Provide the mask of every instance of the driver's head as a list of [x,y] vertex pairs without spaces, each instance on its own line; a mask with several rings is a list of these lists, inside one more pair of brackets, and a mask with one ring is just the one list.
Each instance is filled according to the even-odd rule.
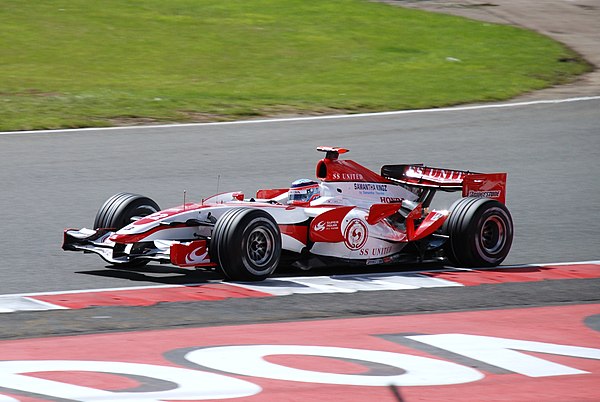
[[308,203],[311,201],[320,197],[320,191],[318,182],[308,179],[299,179],[292,183],[288,193],[288,203],[294,205],[303,205]]

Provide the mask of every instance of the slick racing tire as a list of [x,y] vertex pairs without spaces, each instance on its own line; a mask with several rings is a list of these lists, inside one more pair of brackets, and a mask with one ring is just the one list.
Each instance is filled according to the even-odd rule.
[[258,281],[263,280],[273,273],[279,262],[281,251],[281,234],[276,222],[272,216],[263,210],[246,208],[234,208],[224,213],[217,221],[213,230],[209,248],[211,259],[220,266],[227,279],[238,281]]
[[[94,229],[107,228],[118,230],[126,226],[132,222],[132,218],[137,217],[143,217],[159,211],[161,209],[156,202],[149,198],[144,196],[124,192],[116,194],[111,197],[102,205],[97,213],[94,223]],[[113,265],[123,268],[132,268],[144,266],[149,262],[146,260],[132,260],[127,262],[115,263]],[[122,252],[123,245],[115,244],[115,252]]]
[[133,217],[143,217],[159,211],[160,209],[157,203],[147,197],[135,194],[122,192],[114,195],[107,200],[100,208],[95,218],[94,225],[94,229],[107,228],[118,230],[131,223]]
[[444,225],[443,232],[449,236],[444,249],[449,262],[453,265],[460,267],[492,267],[501,264],[509,253],[513,238],[513,221],[508,209],[501,203],[495,200],[484,198],[465,197],[458,200],[452,205],[450,215]]

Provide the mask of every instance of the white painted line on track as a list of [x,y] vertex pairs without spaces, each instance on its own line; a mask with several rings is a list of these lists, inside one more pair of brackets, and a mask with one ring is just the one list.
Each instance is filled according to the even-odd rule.
[[[153,285],[129,287],[103,288],[58,291],[36,292],[0,295],[0,298],[5,297],[27,297],[70,294],[105,292],[119,291],[140,290],[148,289],[171,288],[190,286],[197,286],[207,284],[211,282],[197,283],[193,283],[182,285],[177,284],[175,285]],[[214,282],[220,282],[219,280]]]
[[[197,283],[166,285],[153,285],[126,287],[84,289],[74,290],[52,291],[46,291],[22,293],[8,294],[0,295],[0,299],[3,298],[33,297],[38,296],[72,294],[123,291],[151,289],[185,287],[206,285],[213,283],[222,283],[231,285],[235,285],[238,283],[230,282],[224,282],[220,280],[210,280],[206,282]],[[331,278],[335,279],[352,278],[363,276],[374,277],[381,276],[381,277],[398,275],[411,276],[427,273],[436,272],[448,272],[453,271],[457,272],[464,271],[473,271],[473,269],[448,267],[438,269],[418,270],[396,272],[380,273],[375,272],[371,273],[349,274],[332,275]],[[600,265],[600,260],[592,260],[590,261],[581,261],[554,263],[547,263],[498,266],[489,268],[477,268],[477,270],[485,270],[504,269],[545,266],[578,265],[585,265],[589,264],[596,265]],[[326,278],[323,277],[299,276],[300,277],[285,277],[269,278],[269,280],[290,281],[305,281],[314,278]],[[247,283],[247,282],[242,283],[255,285],[260,282]]]
[[68,309],[68,308],[43,301],[26,297],[14,296],[0,296],[0,313],[7,313],[21,311],[40,311],[55,310]]
[[296,277],[286,277],[267,279],[260,282],[230,282],[229,285],[261,292],[277,296],[283,296],[295,294],[355,293],[359,291],[406,290],[440,287],[463,287],[460,283],[437,278],[428,277],[422,273],[403,273],[373,273],[324,276]]
[[[68,304],[64,306],[60,305],[63,297],[69,299],[68,295],[75,295],[79,294],[100,296],[102,293],[111,295],[111,292],[136,291],[164,289],[167,295],[168,289],[224,283],[225,287],[249,290],[272,296],[282,296],[298,294],[353,293],[363,291],[396,290],[410,290],[422,288],[474,286],[460,281],[452,276],[447,279],[428,274],[443,273],[456,274],[462,272],[495,270],[499,269],[503,272],[526,267],[536,267],[569,265],[573,266],[582,265],[591,265],[600,266],[600,261],[580,261],[574,262],[531,264],[472,269],[454,268],[446,267],[434,270],[375,273],[346,274],[326,276],[276,277],[260,282],[224,282],[217,280],[212,280],[197,284],[173,285],[152,285],[132,287],[76,290],[0,295],[0,313],[9,313],[21,311],[37,311],[78,308],[85,308],[85,303],[78,306]],[[47,301],[41,300],[46,296],[58,295],[59,299],[55,300],[51,298]],[[163,301],[176,301],[166,297]]]
[[495,267],[498,268],[508,268],[529,267],[534,267],[542,265],[545,266],[559,266],[572,265],[576,264],[581,265],[589,264],[591,265],[596,264],[600,264],[600,260],[593,260],[591,261],[572,262],[554,263],[548,263],[517,265],[511,266],[507,266]]
[[600,100],[600,95],[598,96],[579,97],[563,99],[543,100],[509,103],[489,104],[440,108],[426,109],[405,110],[382,112],[316,116],[264,119],[231,121],[221,122],[197,123],[190,123],[151,125],[128,126],[118,127],[95,127],[68,129],[20,131],[0,132],[0,135],[48,134],[67,133],[76,133],[98,131],[125,130],[138,129],[155,129],[218,126],[291,122],[356,118],[388,116],[425,113],[454,112],[489,109],[506,108],[510,108],[539,105],[556,104]]

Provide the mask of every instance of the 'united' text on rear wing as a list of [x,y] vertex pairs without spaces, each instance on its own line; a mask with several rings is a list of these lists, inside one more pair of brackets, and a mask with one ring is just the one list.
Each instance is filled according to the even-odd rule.
[[507,173],[478,173],[458,170],[437,168],[425,166],[421,164],[411,164],[409,165],[384,165],[381,170],[381,175],[386,178],[395,182],[410,186],[446,191],[462,191],[462,197],[484,197],[498,200],[500,202],[505,203]]

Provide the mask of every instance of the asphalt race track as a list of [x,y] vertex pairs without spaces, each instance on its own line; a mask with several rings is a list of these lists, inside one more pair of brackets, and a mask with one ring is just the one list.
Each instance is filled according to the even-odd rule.
[[590,100],[498,108],[459,109],[345,118],[172,127],[69,131],[40,133],[0,134],[0,209],[3,213],[0,240],[2,247],[0,294],[145,285],[156,283],[185,283],[203,281],[202,275],[169,272],[148,276],[104,269],[104,262],[94,256],[63,252],[60,247],[63,228],[91,226],[97,209],[112,194],[123,191],[144,194],[154,199],[164,208],[182,204],[185,189],[189,200],[198,200],[220,191],[241,190],[250,195],[260,188],[287,187],[295,178],[314,177],[315,164],[322,155],[314,149],[319,145],[343,146],[351,150],[347,156],[377,171],[382,164],[420,162],[435,166],[487,172],[508,171],[507,204],[513,216],[516,234],[512,250],[505,264],[520,264],[599,260],[600,211],[598,173],[600,154],[600,98]]
[[[164,208],[181,204],[186,189],[188,201],[196,201],[220,191],[242,190],[250,196],[259,188],[287,187],[295,178],[314,177],[315,164],[323,155],[314,149],[319,145],[347,146],[352,152],[345,155],[377,171],[382,164],[421,162],[434,166],[489,172],[508,171],[507,204],[513,216],[516,233],[513,248],[504,265],[597,260],[600,228],[600,187],[597,176],[600,157],[600,99],[596,97],[563,102],[526,103],[501,107],[487,106],[355,116],[181,126],[100,129],[0,134],[0,182],[4,183],[0,197],[0,209],[3,213],[0,241],[2,248],[0,294],[95,288],[112,288],[157,284],[197,283],[212,277],[203,274],[151,266],[149,274],[106,269],[103,261],[95,256],[63,252],[60,248],[63,228],[91,226],[96,212],[103,201],[114,193],[125,191],[149,195]],[[438,206],[448,205],[452,200],[441,193]]]
[[[473,107],[334,118],[183,126],[0,134],[0,208],[2,212],[0,301],[12,294],[109,288],[109,303],[102,304],[96,294],[46,294],[38,299],[72,305],[68,311],[0,311],[0,401],[90,400],[139,401],[230,399],[265,401],[431,401],[446,400],[595,401],[598,397],[600,309],[599,221],[600,98],[495,107]],[[474,274],[433,272],[440,267],[401,266],[375,273],[367,282],[393,284],[393,278],[422,287],[399,283],[396,290],[328,292],[327,280],[361,288],[364,278],[343,278],[339,269],[305,273],[320,291],[267,298],[246,285],[219,283],[218,276],[155,266],[130,271],[109,269],[99,257],[61,251],[62,229],[91,225],[99,205],[115,192],[126,191],[148,195],[165,208],[182,203],[184,189],[190,202],[220,191],[241,190],[250,196],[257,188],[286,187],[294,178],[313,177],[318,145],[344,146],[352,150],[347,156],[375,170],[387,163],[419,162],[442,167],[509,173],[507,203],[517,227],[514,245],[505,265],[595,261],[590,264],[546,265]],[[149,303],[137,296],[145,292],[176,295],[173,302]],[[201,293],[208,288],[206,300],[186,301],[180,295]],[[274,281],[286,282],[303,273],[281,272]],[[223,289],[234,286],[247,286],[233,297]],[[452,201],[442,197],[438,207]],[[446,280],[465,282],[460,287]]]

